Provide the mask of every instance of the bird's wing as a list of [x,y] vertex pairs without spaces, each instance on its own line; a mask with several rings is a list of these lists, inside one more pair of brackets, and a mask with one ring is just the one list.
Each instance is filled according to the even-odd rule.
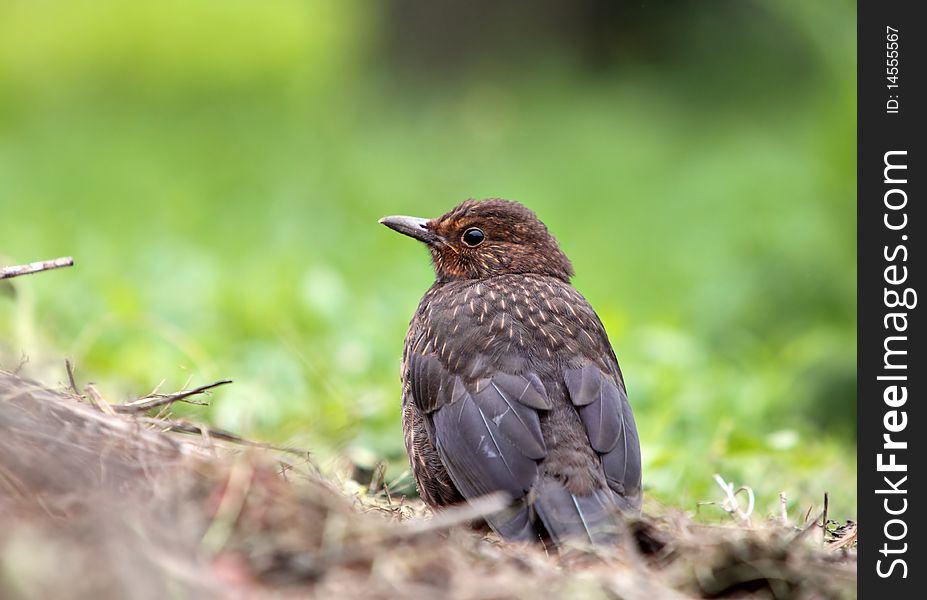
[[634,419],[623,382],[618,374],[604,372],[596,365],[592,363],[577,367],[564,369],[563,376],[571,402],[576,406],[593,448],[601,457],[603,469],[609,486],[620,498],[623,509],[637,511],[641,505],[641,457],[639,440]]
[[[451,478],[465,498],[473,498],[501,490],[507,492],[513,500],[522,499],[537,479],[537,463],[548,454],[540,426],[538,410],[550,409],[550,401],[540,380],[535,374],[515,375],[499,372],[485,372],[485,377],[471,378],[467,384],[461,375],[453,373],[433,354],[413,351],[408,356],[410,391],[416,405],[427,417],[433,442]],[[490,521],[498,531],[510,537],[523,537],[509,530],[514,528],[530,536],[528,523],[511,523],[504,516]]]
[[568,323],[567,333],[574,333],[576,343],[563,359],[562,379],[572,404],[576,407],[594,450],[599,454],[608,485],[617,497],[618,504],[626,511],[639,511],[641,504],[641,455],[639,438],[620,367],[603,325],[592,307],[581,294],[570,285],[550,285],[541,290],[541,294],[551,299],[546,305],[552,314],[554,323],[558,324],[562,320]]

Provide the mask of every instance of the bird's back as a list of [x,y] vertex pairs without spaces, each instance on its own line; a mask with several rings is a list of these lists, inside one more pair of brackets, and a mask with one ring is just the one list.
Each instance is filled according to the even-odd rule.
[[640,507],[640,445],[618,365],[601,322],[586,300],[569,283],[555,277],[529,274],[507,274],[481,279],[436,283],[422,299],[407,335],[403,364],[403,411],[407,445],[422,495],[429,504],[438,506],[500,490],[508,491],[515,502],[511,511],[489,518],[490,524],[503,536],[519,539],[586,537],[595,542],[607,538],[619,512],[636,512]]

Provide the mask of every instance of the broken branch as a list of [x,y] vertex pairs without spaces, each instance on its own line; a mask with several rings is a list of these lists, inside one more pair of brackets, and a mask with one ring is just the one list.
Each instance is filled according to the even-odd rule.
[[138,422],[149,425],[168,431],[198,435],[203,435],[204,429],[211,438],[219,439],[241,445],[287,453],[303,457],[307,457],[310,453],[307,449],[279,446],[262,442],[253,441],[224,430],[212,428],[190,422],[167,419],[144,417],[139,417]]
[[73,266],[74,262],[72,257],[68,256],[46,261],[42,261],[21,265],[0,268],[0,280],[26,275],[43,271],[65,267]]
[[203,402],[195,401],[188,399],[192,396],[204,393],[219,386],[232,383],[232,380],[226,379],[185,391],[168,394],[153,393],[126,404],[112,405],[112,407],[116,412],[124,414],[137,414],[144,413],[152,409],[171,404],[175,402],[182,401],[193,404],[207,404]]

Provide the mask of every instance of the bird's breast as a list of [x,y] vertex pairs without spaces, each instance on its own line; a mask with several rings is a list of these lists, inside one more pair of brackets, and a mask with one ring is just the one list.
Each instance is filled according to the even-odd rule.
[[[433,353],[453,371],[466,373],[467,363],[476,359],[493,361],[498,367],[520,369],[525,360],[536,363],[558,362],[561,357],[585,354],[584,347],[599,347],[602,341],[597,338],[598,323],[586,300],[567,283],[551,277],[528,275],[506,275],[481,280],[449,283],[433,287],[424,297],[413,321],[407,345],[412,351],[424,354]],[[519,364],[505,365],[513,361]]]

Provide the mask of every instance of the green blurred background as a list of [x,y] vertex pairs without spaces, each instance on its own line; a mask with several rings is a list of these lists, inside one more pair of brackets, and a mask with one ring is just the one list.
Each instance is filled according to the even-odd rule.
[[653,500],[694,511],[697,501],[721,499],[712,474],[756,489],[759,514],[775,512],[782,489],[795,517],[830,490],[832,515],[855,519],[855,3],[848,1],[759,0],[635,2],[515,2],[162,0],[151,4],[116,0],[0,0],[0,265],[74,255],[75,269],[27,277],[0,288],[0,362],[52,383],[64,381],[63,357],[74,360],[80,381],[94,381],[113,402],[140,395],[161,382],[167,390],[229,376],[237,383],[218,392],[212,407],[181,412],[251,436],[313,448],[322,462],[347,454],[362,463],[387,458],[393,480],[406,467],[399,422],[399,359],[407,322],[432,276],[425,250],[375,223],[385,214],[436,216],[467,197],[503,197],[524,201],[549,225],[576,266],[575,284],[599,311],[623,365],[643,444],[646,494]]

